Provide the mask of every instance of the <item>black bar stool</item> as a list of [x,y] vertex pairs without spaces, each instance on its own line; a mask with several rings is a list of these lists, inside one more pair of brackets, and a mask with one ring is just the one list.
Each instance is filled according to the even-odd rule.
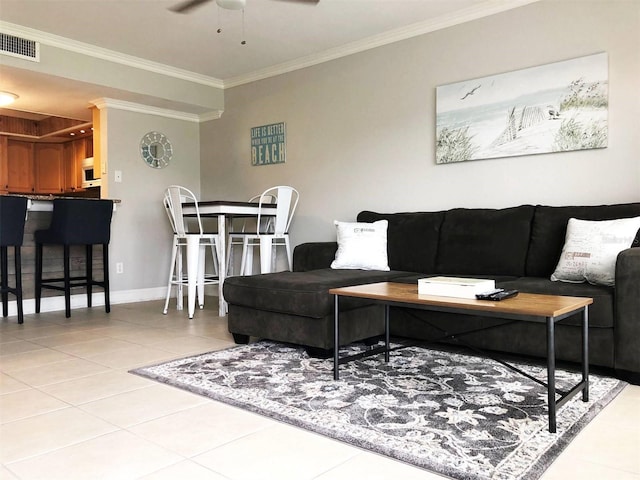
[[[36,264],[35,309],[36,313],[40,313],[41,294],[43,288],[64,291],[65,299],[65,317],[70,317],[70,302],[71,288],[80,287],[86,287],[87,301],[87,306],[92,307],[92,286],[99,286],[104,289],[105,299],[105,312],[110,313],[108,258],[108,245],[110,241],[110,230],[113,207],[113,202],[109,200],[65,199],[54,199],[53,204],[53,210],[50,228],[46,230],[39,230],[34,233],[36,248]],[[42,279],[43,245],[63,245],[64,276],[59,278]],[[85,276],[70,277],[70,245],[85,245],[86,265]],[[93,278],[93,245],[102,245],[103,253],[103,281],[98,281]]]
[[[27,198],[21,197],[0,196],[0,289],[2,300],[2,305],[3,317],[7,317],[8,313],[8,293],[14,294],[16,298],[18,317],[18,323],[23,324],[23,302],[21,272],[21,247],[23,243],[24,229],[26,217],[27,205]],[[15,287],[10,287],[8,283],[8,247],[14,246],[15,278]]]

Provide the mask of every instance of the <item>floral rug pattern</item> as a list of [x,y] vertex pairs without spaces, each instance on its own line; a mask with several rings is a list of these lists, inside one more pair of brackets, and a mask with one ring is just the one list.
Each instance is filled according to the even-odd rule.
[[[253,344],[212,352],[139,369],[132,372],[340,440],[456,479],[537,479],[570,441],[626,384],[617,379],[590,375],[590,401],[585,403],[578,394],[557,412],[557,434],[548,433],[546,389],[497,362],[465,354],[414,347],[393,351],[388,364],[380,354],[340,366],[340,381],[333,381],[333,360],[309,358],[303,348],[272,342],[262,341]],[[558,370],[555,377],[559,389],[579,382],[579,374]],[[546,367],[518,364],[529,373],[543,381],[546,377]],[[352,354],[361,349],[358,345],[341,350],[341,355]]]

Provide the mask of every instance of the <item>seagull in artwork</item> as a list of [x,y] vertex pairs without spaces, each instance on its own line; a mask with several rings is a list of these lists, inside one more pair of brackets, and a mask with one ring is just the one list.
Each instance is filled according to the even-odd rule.
[[477,86],[465,94],[461,99],[462,100],[463,100],[470,96],[471,94],[472,96],[475,92],[477,90],[482,86],[480,85]]

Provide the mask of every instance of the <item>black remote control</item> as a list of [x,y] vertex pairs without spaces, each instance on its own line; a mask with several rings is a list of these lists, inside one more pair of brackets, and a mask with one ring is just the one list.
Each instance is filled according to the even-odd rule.
[[518,290],[512,289],[513,290],[497,289],[497,291],[492,291],[479,294],[476,295],[476,298],[481,300],[498,301],[518,295]]

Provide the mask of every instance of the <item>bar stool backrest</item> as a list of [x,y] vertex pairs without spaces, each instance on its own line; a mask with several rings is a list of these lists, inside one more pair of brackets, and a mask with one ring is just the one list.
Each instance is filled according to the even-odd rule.
[[265,191],[260,197],[259,202],[258,225],[262,224],[261,220],[264,214],[266,217],[269,213],[263,210],[262,205],[272,203],[272,199],[275,195],[277,199],[276,215],[272,224],[273,232],[258,232],[258,234],[265,233],[280,235],[287,234],[297,206],[299,197],[298,191],[294,188],[290,186],[276,186]]
[[[113,210],[113,201],[109,200],[89,199],[53,199],[53,210],[50,228],[43,236],[55,239],[54,243],[72,245],[108,244],[110,240],[111,222]],[[46,238],[42,238],[43,243],[48,243]]]
[[164,200],[164,204],[171,224],[175,234],[180,237],[184,237],[190,233],[188,229],[182,207],[182,203],[195,203],[195,217],[197,220],[199,230],[198,234],[202,235],[204,232],[198,206],[198,202],[193,192],[186,188],[178,185],[171,185],[166,189]]
[[22,246],[23,242],[24,230],[27,208],[27,197],[22,197],[0,196],[0,246]]

